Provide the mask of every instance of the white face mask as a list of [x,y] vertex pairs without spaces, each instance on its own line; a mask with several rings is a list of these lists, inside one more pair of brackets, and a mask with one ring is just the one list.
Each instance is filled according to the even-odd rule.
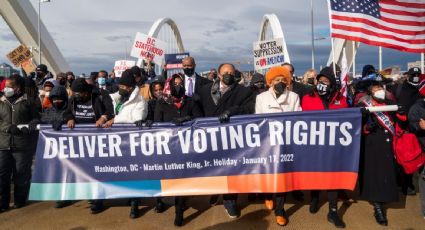
[[9,87],[5,87],[3,91],[5,96],[8,97],[12,97],[14,94],[14,89]]
[[380,90],[376,91],[373,95],[373,97],[375,97],[377,99],[384,100],[385,98],[385,90]]

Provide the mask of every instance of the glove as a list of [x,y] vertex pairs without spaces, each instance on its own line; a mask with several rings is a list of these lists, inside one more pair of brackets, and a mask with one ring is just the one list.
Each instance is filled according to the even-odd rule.
[[405,114],[406,112],[405,107],[401,105],[398,105],[398,108],[397,113],[401,114]]
[[36,121],[32,121],[28,123],[28,128],[30,132],[36,131],[37,129],[38,122]]
[[20,130],[22,134],[27,135],[29,135],[31,131],[30,130],[30,129],[26,127],[22,127]]
[[363,107],[362,106],[361,111],[362,115],[365,116],[369,115],[370,113],[371,112],[367,109]]
[[137,127],[141,128],[143,125],[143,120],[138,120],[140,121],[136,121],[135,124]]
[[221,114],[220,113],[219,119],[220,123],[226,123],[230,121],[230,111],[227,110],[225,111]]
[[62,122],[60,121],[53,121],[52,125],[52,129],[55,131],[59,131],[62,130]]
[[189,116],[186,116],[182,117],[177,117],[172,120],[173,121],[171,122],[177,126],[181,126],[184,122],[192,120],[191,119],[191,117]]
[[147,120],[145,123],[145,127],[149,127],[148,128],[152,127],[153,121],[151,120]]
[[22,131],[15,125],[11,125],[8,130],[8,134],[9,133],[13,135],[18,135],[22,134]]

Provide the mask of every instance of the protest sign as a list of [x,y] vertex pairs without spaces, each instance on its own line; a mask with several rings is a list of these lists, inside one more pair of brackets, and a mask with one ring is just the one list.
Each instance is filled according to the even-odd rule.
[[12,51],[6,55],[7,57],[15,67],[21,67],[21,63],[31,58],[32,56],[32,54],[30,50],[24,45],[20,45]]
[[136,36],[133,44],[130,56],[145,60],[149,60],[153,61],[153,62],[161,67],[164,59],[166,44],[166,43],[158,39],[138,32]]
[[116,77],[121,77],[122,73],[126,70],[131,68],[131,67],[135,66],[136,62],[135,61],[123,60],[117,60],[116,62],[115,60],[114,71]]
[[27,60],[22,62],[21,65],[21,66],[24,70],[26,73],[30,73],[34,71],[35,71],[36,67],[32,61],[31,59],[27,59]]
[[295,190],[325,190],[344,189],[353,190],[357,182],[359,159],[361,127],[361,115],[360,108],[347,109],[239,116],[232,117],[230,123],[220,124],[217,118],[203,118],[192,121],[182,126],[176,126],[170,123],[159,123],[150,128],[139,128],[132,125],[117,125],[110,129],[95,129],[91,126],[77,126],[72,130],[66,128],[62,131],[55,131],[49,126],[43,126],[40,131],[30,195],[30,200],[53,200],[106,199],[135,197],[196,195],[238,193],[266,193],[285,192]]
[[190,56],[189,53],[178,53],[174,54],[165,54],[165,58],[166,68],[169,69],[179,69],[183,68],[182,64],[182,60],[187,57]]
[[285,62],[284,51],[285,46],[283,46],[283,38],[278,38],[270,40],[255,42],[253,43],[254,65],[255,70],[257,71],[270,68],[274,66],[279,66]]

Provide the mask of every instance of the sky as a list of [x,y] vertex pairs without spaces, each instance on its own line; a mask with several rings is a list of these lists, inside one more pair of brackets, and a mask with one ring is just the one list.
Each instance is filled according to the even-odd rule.
[[[124,0],[117,1],[107,0],[51,0],[51,2],[42,4],[41,15],[42,20],[74,73],[79,74],[104,69],[109,70],[113,67],[115,60],[120,60],[129,55],[132,42],[137,32],[147,34],[151,26],[157,19],[167,17],[175,21],[179,29],[185,48],[195,59],[197,63],[197,72],[208,70],[215,67],[224,62],[235,62],[240,61],[242,70],[253,70],[252,43],[258,40],[261,22],[264,14],[276,14],[281,23],[291,61],[295,67],[297,75],[302,75],[304,71],[311,67],[311,43],[310,0],[264,0],[260,1],[244,0],[162,0],[146,1]],[[314,0],[314,15],[315,37],[325,37],[324,40],[316,41],[316,68],[326,65],[331,49],[331,40],[329,36],[329,24],[326,0]],[[0,16],[0,63],[9,63],[5,55],[20,44],[4,20]],[[407,67],[407,62],[418,61],[421,55],[401,52],[389,49],[383,49],[383,66],[399,65],[404,71]],[[378,47],[361,44],[357,56],[356,66],[358,71],[366,64],[378,65]],[[34,6],[38,6],[38,0],[29,0]]]

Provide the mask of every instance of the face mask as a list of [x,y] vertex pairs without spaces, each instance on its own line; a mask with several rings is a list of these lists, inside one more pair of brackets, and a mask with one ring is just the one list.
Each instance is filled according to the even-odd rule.
[[265,87],[264,83],[260,82],[261,83],[255,83],[254,86],[255,88],[260,89],[264,89]]
[[106,85],[106,79],[102,77],[101,77],[97,79],[98,84],[102,86],[105,85]]
[[184,89],[183,87],[179,85],[175,85],[171,90],[171,95],[177,98],[179,98],[183,96],[184,96]]
[[5,96],[7,97],[11,97],[15,94],[14,89],[9,87],[5,87],[3,91]]
[[128,92],[128,91],[123,89],[119,89],[119,95],[124,98],[128,98],[130,96],[130,92]]
[[307,83],[311,85],[314,85],[314,78],[308,78]]
[[222,81],[225,85],[229,86],[234,84],[235,82],[235,76],[233,75],[228,74],[224,74],[222,77]]
[[62,101],[56,101],[52,103],[52,106],[57,109],[62,109],[64,105],[64,102]]
[[188,76],[192,76],[194,73],[194,68],[184,68],[183,70],[185,75]]
[[45,97],[49,97],[50,93],[51,92],[45,92]]
[[67,82],[65,79],[61,79],[59,82],[60,85],[65,86]]
[[385,90],[380,90],[376,91],[373,95],[373,97],[379,100],[384,100],[385,98]]
[[329,94],[330,91],[329,86],[323,83],[319,83],[317,86],[317,88],[318,94],[322,96],[325,95]]
[[417,85],[419,83],[419,79],[420,80],[418,75],[412,75],[414,76],[410,76],[408,79],[409,83],[411,83],[413,85]]
[[285,91],[286,87],[287,87],[285,83],[281,82],[278,83],[274,85],[274,89],[276,93],[276,94],[280,95]]

